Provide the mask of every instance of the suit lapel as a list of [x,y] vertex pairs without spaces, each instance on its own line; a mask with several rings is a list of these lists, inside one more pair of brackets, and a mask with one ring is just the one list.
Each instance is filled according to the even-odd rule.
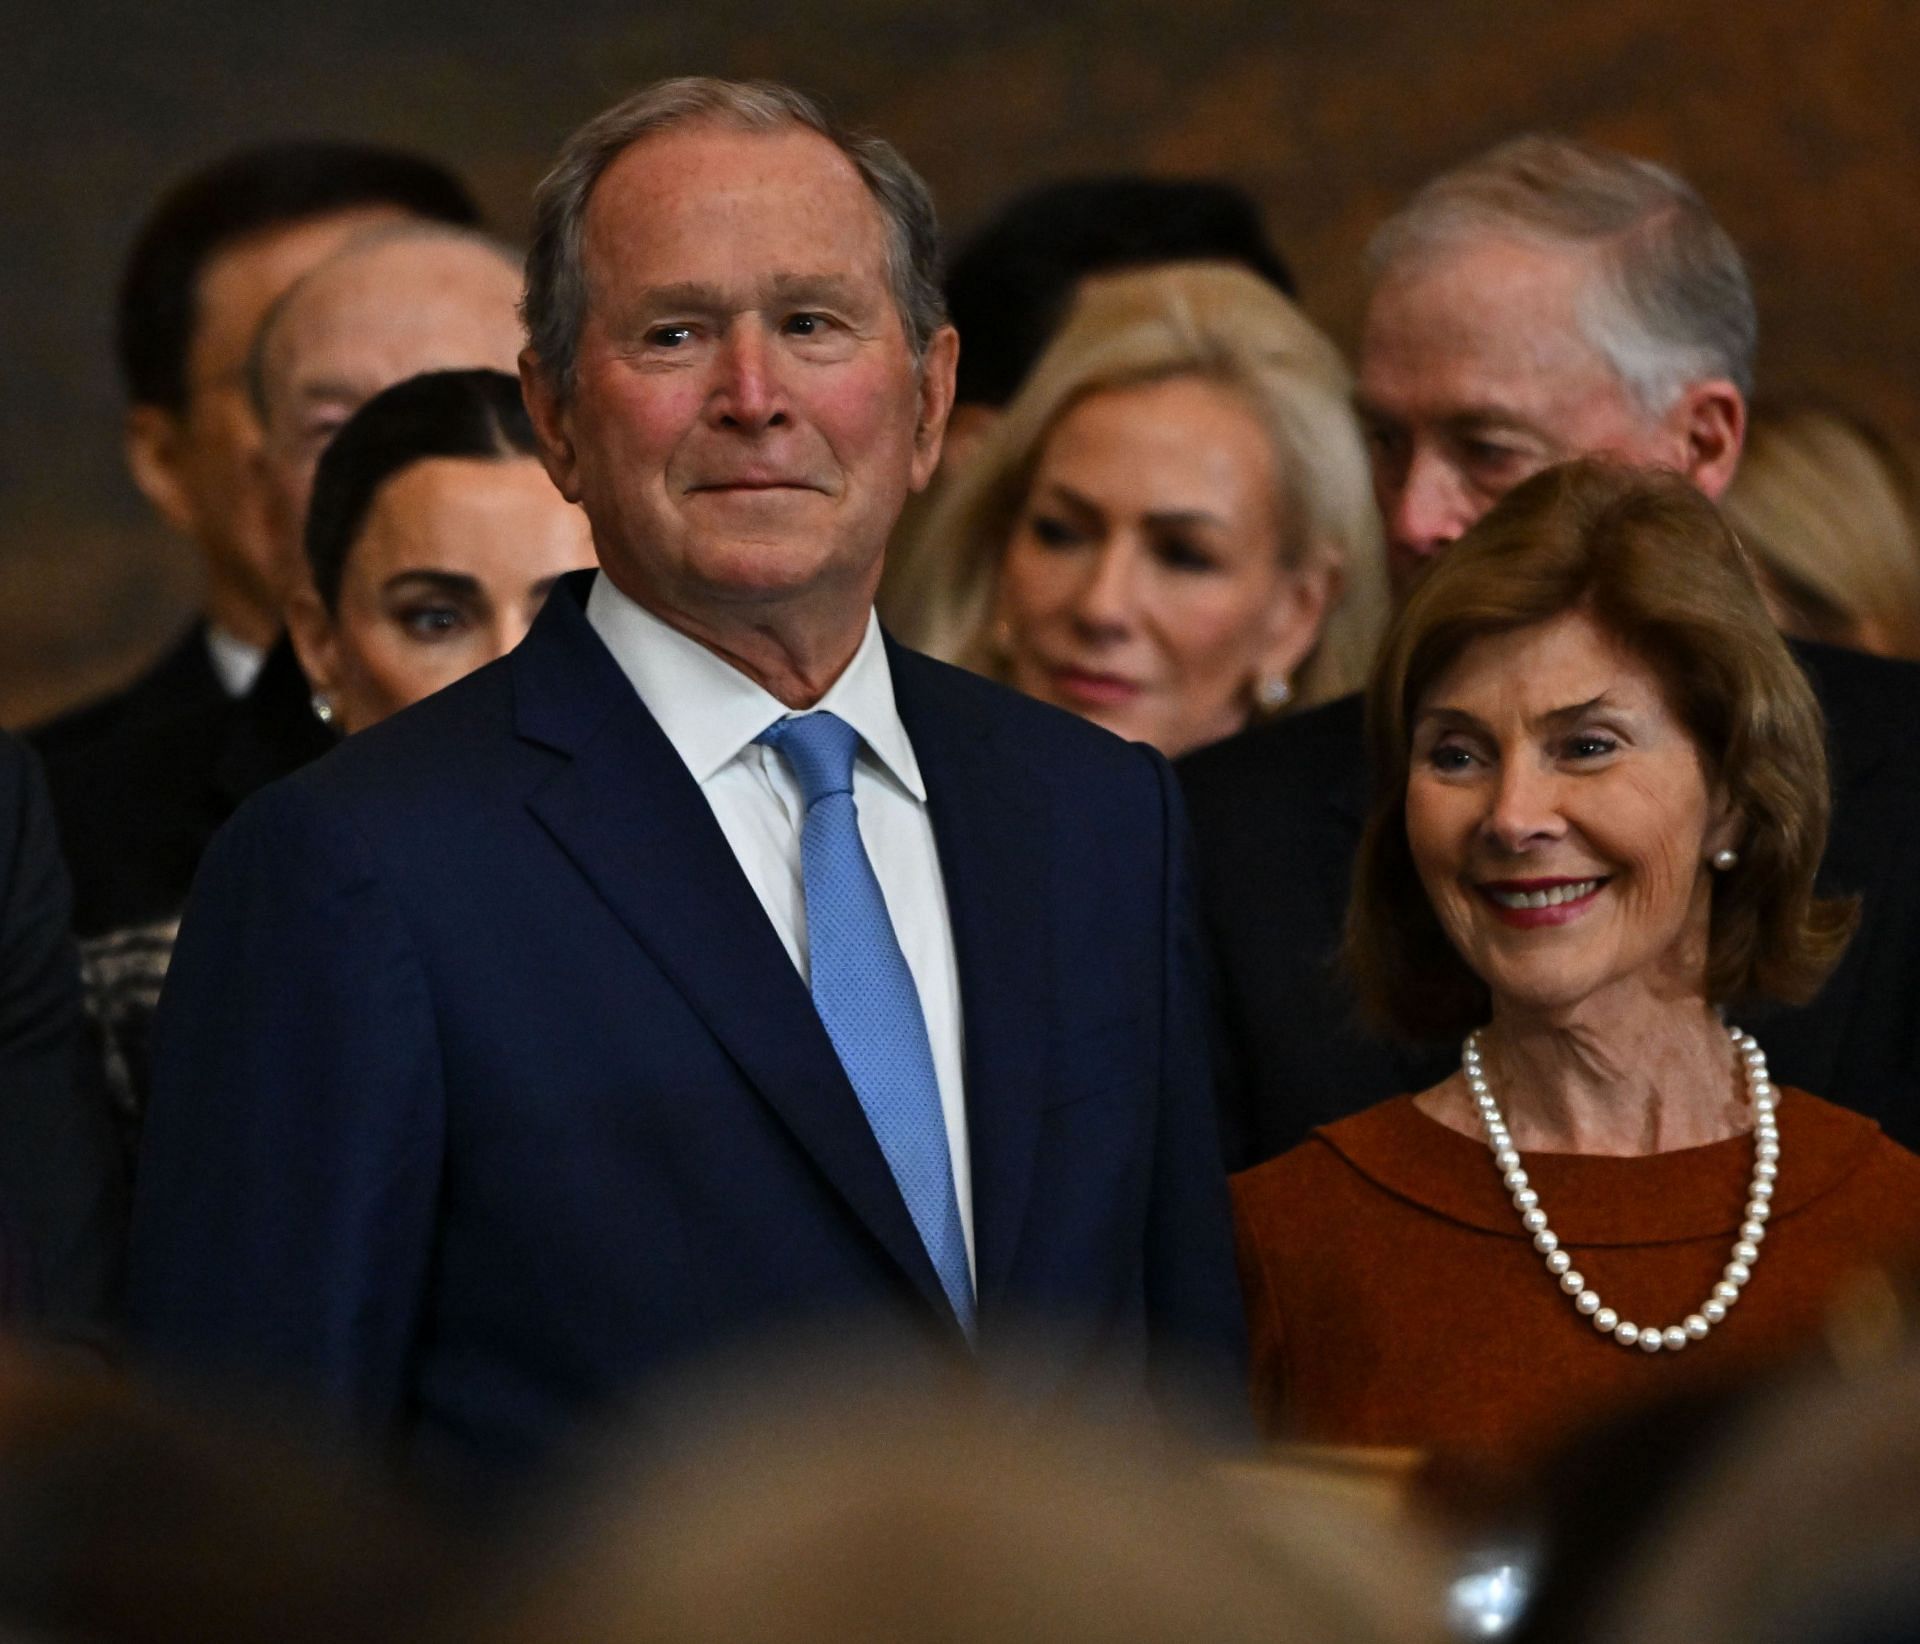
[[877,1142],[804,987],[694,779],[591,627],[582,610],[592,573],[559,588],[512,662],[520,732],[570,757],[528,800],[533,814],[689,1004],[819,1170],[934,1308],[950,1313],[943,1291]]
[[889,644],[896,700],[926,783],[960,973],[978,1294],[984,1311],[1004,1296],[1030,1199],[1048,1052],[1049,828],[1037,778],[1020,781],[1023,763],[998,744],[988,724],[950,686],[942,666]]

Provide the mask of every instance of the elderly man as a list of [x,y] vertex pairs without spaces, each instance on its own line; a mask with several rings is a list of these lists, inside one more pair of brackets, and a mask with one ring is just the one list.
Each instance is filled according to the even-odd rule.
[[[1739,253],[1692,188],[1662,167],[1558,138],[1533,136],[1509,142],[1433,182],[1375,235],[1358,378],[1394,582],[1399,591],[1512,486],[1554,461],[1595,452],[1682,472],[1713,498],[1729,484],[1739,459],[1756,333],[1754,303]],[[1285,1150],[1314,1125],[1443,1077],[1459,1048],[1391,1046],[1363,1033],[1335,969],[1351,859],[1368,802],[1359,697],[1256,730],[1191,758],[1181,771],[1196,827],[1204,912],[1215,957],[1217,1046],[1229,1165],[1238,1169]],[[1842,966],[1813,1005],[1768,1020],[1766,1042],[1777,1076],[1868,1112],[1909,1145],[1920,1143],[1920,1056],[1910,1021],[1920,973],[1920,908],[1893,844],[1920,826],[1920,768],[1891,730],[1920,711],[1920,671],[1816,645],[1795,645],[1830,717],[1836,809],[1822,876],[1826,890],[1861,893],[1864,921]]]
[[134,1218],[132,1309],[152,1351],[313,1389],[403,1447],[526,1462],[580,1418],[711,1349],[758,1344],[785,1328],[869,1330],[936,1355],[972,1353],[1042,1395],[1087,1381],[1151,1390],[1234,1377],[1240,1328],[1188,933],[1177,788],[1158,757],[885,643],[870,612],[889,528],[937,462],[957,348],[938,301],[931,201],[891,147],[838,134],[807,101],[781,87],[666,81],[583,127],[539,191],[522,376],[555,482],[588,511],[602,568],[562,584],[521,648],[256,798],[216,841],[189,910],[161,1023],[158,1075]]

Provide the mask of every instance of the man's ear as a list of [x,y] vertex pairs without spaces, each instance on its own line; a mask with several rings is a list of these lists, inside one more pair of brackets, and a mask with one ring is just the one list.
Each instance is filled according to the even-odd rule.
[[929,339],[921,360],[911,482],[913,491],[924,490],[938,467],[945,428],[953,406],[960,339],[952,325],[942,325]]
[[569,408],[540,357],[529,347],[518,356],[523,398],[535,433],[540,459],[556,488],[568,501],[578,504],[582,501]]
[[128,410],[123,431],[123,447],[128,468],[136,487],[173,530],[189,538],[197,536],[197,507],[183,468],[186,433],[181,415],[157,405],[135,405]]
[[1724,379],[1711,379],[1688,385],[1670,417],[1683,444],[1683,472],[1701,492],[1717,502],[1732,481],[1740,459],[1747,423],[1747,407],[1739,387]]

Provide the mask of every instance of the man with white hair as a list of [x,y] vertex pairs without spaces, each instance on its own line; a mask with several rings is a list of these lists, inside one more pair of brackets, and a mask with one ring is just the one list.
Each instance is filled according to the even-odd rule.
[[[1368,439],[1397,595],[1505,493],[1545,466],[1596,453],[1679,472],[1716,499],[1733,479],[1743,440],[1757,329],[1751,289],[1738,250],[1691,187],[1664,167],[1561,138],[1534,135],[1512,140],[1434,180],[1375,234],[1355,396]],[[1457,1046],[1394,1047],[1363,1032],[1335,968],[1352,856],[1368,806],[1360,697],[1274,723],[1193,756],[1181,769],[1199,845],[1203,907],[1216,960],[1218,1062],[1229,1165],[1242,1168],[1284,1150],[1314,1125],[1443,1077]],[[1829,714],[1835,805],[1821,888],[1861,895],[1862,927],[1820,998],[1769,1022],[1767,1047],[1781,1078],[1870,1113],[1909,1146],[1920,1140],[1920,1069],[1909,1009],[1920,966],[1920,905],[1898,871],[1894,845],[1920,823],[1920,769],[1887,729],[1920,712],[1920,670],[1814,644],[1794,645]]]

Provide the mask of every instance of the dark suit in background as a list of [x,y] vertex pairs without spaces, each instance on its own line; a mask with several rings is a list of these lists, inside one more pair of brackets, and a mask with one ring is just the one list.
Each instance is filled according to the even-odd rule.
[[[1229,1169],[1246,1168],[1292,1147],[1312,1128],[1399,1093],[1424,1090],[1458,1065],[1459,1045],[1398,1045],[1360,1025],[1351,995],[1335,968],[1352,866],[1370,800],[1360,696],[1255,729],[1191,756],[1179,768],[1195,831],[1202,912],[1215,976],[1215,1056]],[[1763,1005],[1741,1011],[1738,1020],[1761,1037],[1777,1079],[1870,1115],[1904,1146],[1920,1147],[1920,887],[1911,862],[1920,831],[1920,765],[1906,728],[1920,722],[1920,668],[1812,643],[1792,642],[1828,717],[1834,815],[1819,884],[1823,892],[1860,895],[1861,924],[1840,965],[1817,999],[1802,1009]]]
[[326,750],[335,739],[311,715],[308,687],[290,643],[283,636],[269,653],[249,693],[233,700],[218,692],[206,700],[183,700],[164,712],[157,701],[126,709],[98,733],[47,755],[48,784],[75,888],[74,928],[84,940],[179,916],[201,856],[214,833],[246,796]]
[[0,1288],[8,1305],[38,1313],[55,1332],[96,1327],[110,1318],[118,1303],[126,1209],[124,1169],[84,1023],[79,982],[68,932],[69,892],[37,763],[22,744],[0,734],[0,1224]]
[[130,683],[104,697],[84,703],[25,732],[25,739],[48,764],[63,759],[129,725],[149,725],[181,714],[213,710],[231,701],[212,663],[205,620],[196,621],[156,662]]
[[[156,1086],[137,1194],[131,1297],[138,1333],[156,1352],[318,1390],[364,1426],[408,1444],[514,1463],[537,1454],[578,1419],[699,1355],[803,1324],[860,1327],[961,1353],[955,1320],[876,1140],[797,973],[695,782],[582,612],[589,576],[563,583],[517,653],[378,726],[246,805],[213,846],[185,923],[161,1016]],[[979,1355],[991,1367],[1039,1326],[1038,1352],[1018,1373],[1050,1394],[1104,1371],[1135,1387],[1237,1379],[1241,1335],[1186,899],[1181,811],[1171,773],[1157,757],[953,669],[893,649],[895,699],[924,773],[959,958],[978,1264]]]

